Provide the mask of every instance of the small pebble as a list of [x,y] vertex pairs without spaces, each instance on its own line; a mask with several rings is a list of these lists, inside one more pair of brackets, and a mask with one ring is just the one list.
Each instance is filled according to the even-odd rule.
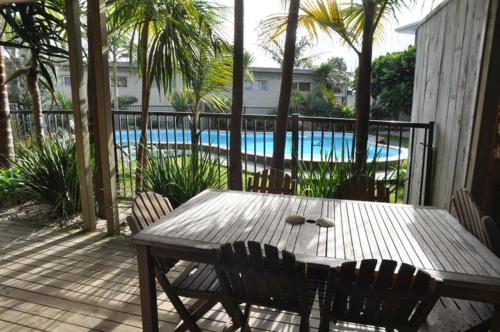
[[291,215],[286,218],[286,222],[291,224],[294,225],[301,224],[305,222],[305,220],[304,216],[298,215]]
[[335,224],[333,219],[320,217],[320,218],[317,219],[316,224],[321,227],[325,227],[327,228],[335,226],[333,225]]

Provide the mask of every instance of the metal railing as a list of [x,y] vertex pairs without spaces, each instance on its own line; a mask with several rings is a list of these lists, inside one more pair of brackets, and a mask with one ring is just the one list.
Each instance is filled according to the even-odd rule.
[[[433,123],[417,123],[390,121],[370,120],[369,127],[368,163],[374,163],[376,178],[384,182],[392,190],[391,201],[396,202],[417,202],[421,204],[429,202],[431,180]],[[329,160],[336,163],[344,163],[352,160],[355,152],[355,119],[311,117],[292,114],[288,119],[285,155],[285,167],[296,178],[303,169],[312,170],[317,166]],[[132,196],[135,190],[135,158],[140,136],[141,115],[139,111],[113,111],[115,158],[117,164],[119,193],[123,196]],[[157,110],[149,114],[147,143],[149,148],[173,156],[179,156],[191,149],[191,112],[163,111]],[[242,125],[242,168],[245,173],[254,173],[271,166],[273,142],[273,135],[276,119],[276,115],[264,115],[244,114]],[[229,128],[231,115],[227,113],[202,113],[200,117],[200,134],[199,146],[217,165],[220,174],[228,174],[219,170],[228,166],[229,154]],[[46,132],[73,131],[72,111],[44,112]],[[30,112],[14,110],[12,115],[15,138],[19,139],[32,133],[32,121]],[[417,149],[421,149],[417,156],[423,156],[423,167],[415,168],[414,161]],[[414,192],[419,196],[415,199],[409,196]],[[421,188],[411,188],[412,183],[417,185]],[[408,181],[415,177],[419,181]]]

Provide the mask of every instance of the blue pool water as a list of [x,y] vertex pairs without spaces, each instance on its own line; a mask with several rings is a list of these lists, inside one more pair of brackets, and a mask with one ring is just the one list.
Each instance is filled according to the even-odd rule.
[[[299,159],[306,160],[311,160],[318,161],[333,152],[335,160],[347,160],[352,157],[353,141],[353,137],[352,133],[338,133],[316,132],[307,131],[309,132],[299,133]],[[242,133],[242,152],[250,155],[254,155],[272,157],[273,147],[273,133],[253,132],[249,132],[246,135]],[[191,140],[191,134],[189,130],[175,130],[153,130],[148,133],[148,143],[160,144],[190,144]],[[406,158],[407,151],[403,147],[401,150],[397,147],[378,144],[376,152],[375,137],[370,136],[369,141],[368,150],[368,159],[371,160],[376,156],[381,160],[394,160]],[[229,145],[229,133],[226,131],[221,131],[211,130],[202,132],[200,137],[202,145],[215,147],[219,146],[222,149],[227,149]],[[140,131],[115,131],[116,142],[123,146],[129,145],[129,141],[133,146],[139,141]],[[286,141],[285,158],[291,159],[291,144],[292,136],[291,132],[287,132]]]

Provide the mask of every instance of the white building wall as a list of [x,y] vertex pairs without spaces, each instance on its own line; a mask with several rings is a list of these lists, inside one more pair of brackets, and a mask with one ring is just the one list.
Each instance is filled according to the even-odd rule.
[[[281,85],[281,68],[252,68],[255,85],[259,85],[259,81],[264,81],[267,89],[252,89],[246,82],[244,92],[244,107],[252,107],[277,108],[278,104]],[[141,105],[141,82],[136,70],[130,71],[127,63],[120,63],[118,70],[118,77],[127,77],[127,87],[118,87],[118,96],[133,96],[137,98],[137,105]],[[302,69],[294,71],[294,83],[310,83],[310,91],[300,91],[305,95],[309,94],[315,91],[320,86],[315,80],[314,70],[306,70]],[[70,97],[71,91],[69,83],[67,79],[69,76],[69,68],[64,65],[59,67],[57,90]],[[171,105],[167,97],[154,84],[150,96],[150,105]],[[183,85],[181,78],[177,78],[173,91],[182,91]],[[343,100],[349,101],[346,95],[339,95],[337,99],[339,102]],[[111,87],[111,97],[113,100],[113,87]],[[229,91],[224,93],[229,97],[231,93]]]

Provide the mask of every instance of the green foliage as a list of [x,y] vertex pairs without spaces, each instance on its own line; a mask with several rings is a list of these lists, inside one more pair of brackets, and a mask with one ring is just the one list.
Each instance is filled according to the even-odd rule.
[[27,194],[25,188],[24,183],[19,171],[16,167],[12,167],[9,169],[0,169],[0,206],[3,205],[15,204],[19,202],[24,199],[27,199]]
[[130,96],[126,95],[124,96],[118,96],[118,105],[119,109],[126,109],[131,105],[139,101],[138,100],[135,96]]
[[42,140],[41,144],[35,144],[31,145],[23,143],[18,146],[18,156],[15,164],[19,171],[19,175],[23,182],[26,192],[34,199],[40,202],[46,203],[51,206],[54,214],[58,217],[68,217],[80,211],[80,202],[79,181],[77,169],[76,145],[70,140],[66,142],[51,138]]
[[176,91],[175,91],[170,98],[170,101],[175,110],[179,112],[190,111],[194,104],[194,96],[191,90],[187,89],[184,90],[180,92]]
[[[313,61],[316,55],[305,55],[312,48],[313,44],[307,37],[303,37],[297,40],[295,47],[294,62],[294,68],[313,68]],[[266,38],[267,37],[263,36],[261,46],[264,51],[268,55],[276,62],[281,66],[283,62],[284,54],[284,40],[278,40]]]
[[208,155],[202,156],[198,159],[198,166],[193,168],[192,164],[194,159],[192,155],[174,156],[167,156],[159,152],[150,152],[148,157],[149,163],[144,175],[146,186],[151,190],[169,198],[175,208],[204,190],[209,188],[222,189],[226,187],[227,174],[225,168],[219,166],[210,159]]
[[373,112],[378,118],[397,119],[400,114],[410,115],[411,111],[416,55],[416,50],[415,46],[410,46],[405,51],[390,53],[375,59],[372,66],[372,93],[375,100]]
[[68,52],[66,48],[65,31],[64,6],[63,1],[53,0],[47,1],[39,1],[27,4],[15,4],[3,5],[0,11],[0,14],[5,21],[6,29],[2,31],[3,38],[0,39],[0,45],[7,47],[12,47],[30,51],[30,57],[23,67],[19,69],[10,76],[9,80],[14,79],[29,72],[30,67],[37,66],[37,70],[43,79],[41,82],[51,93],[54,91],[53,78],[56,77],[55,66],[57,61],[65,61],[68,56]]
[[62,110],[72,110],[73,105],[72,103],[72,99],[67,96],[63,93],[59,91],[56,91],[54,94],[54,100],[56,105]]
[[[299,165],[299,194],[302,196],[328,198],[334,198],[338,187],[348,179],[356,174],[356,167],[354,162],[349,154],[350,149],[347,148],[347,156],[346,160],[338,160],[334,150],[324,156],[322,161],[313,164],[302,162]],[[368,164],[363,174],[371,177],[375,176],[377,166],[376,161],[379,158],[375,158],[372,162]]]

